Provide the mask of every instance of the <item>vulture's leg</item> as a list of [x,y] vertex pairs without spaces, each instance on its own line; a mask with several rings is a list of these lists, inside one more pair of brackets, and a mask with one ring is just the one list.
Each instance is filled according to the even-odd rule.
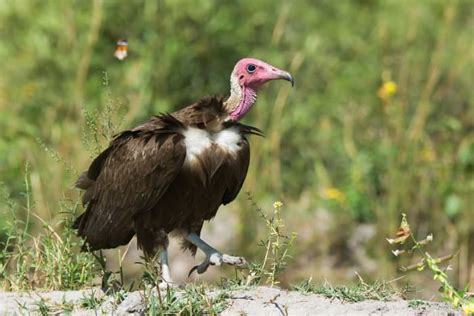
[[243,266],[247,264],[246,260],[242,257],[237,257],[224,254],[214,248],[205,242],[195,233],[189,233],[185,238],[205,253],[206,257],[204,261],[200,264],[194,267],[190,270],[189,275],[196,270],[200,274],[204,273],[210,265],[214,265],[219,266],[223,263],[239,266]]
[[174,284],[171,277],[168,261],[168,253],[167,248],[164,248],[160,253],[159,258],[160,256],[161,273],[161,277],[162,281],[159,286],[161,288],[166,288],[166,287]]
[[140,218],[141,222],[136,222],[137,239],[138,245],[143,249],[145,256],[145,260],[154,267],[160,266],[159,270],[161,278],[161,283],[159,284],[159,288],[165,289],[169,286],[174,286],[171,276],[168,261],[168,253],[167,249],[169,244],[169,240],[165,231],[146,227],[145,221],[149,219],[146,218]]
[[174,287],[177,285],[172,281],[168,260],[168,253],[167,248],[163,248],[158,252],[160,253],[153,256],[145,253],[145,259],[152,267],[153,271],[159,272],[161,281],[158,285],[158,289],[166,289],[169,287]]

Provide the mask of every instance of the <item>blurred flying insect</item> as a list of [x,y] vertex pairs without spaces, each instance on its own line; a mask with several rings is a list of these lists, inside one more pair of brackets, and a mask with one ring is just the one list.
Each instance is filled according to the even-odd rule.
[[125,39],[121,39],[117,41],[115,50],[114,55],[117,59],[122,60],[124,60],[128,55],[128,41]]

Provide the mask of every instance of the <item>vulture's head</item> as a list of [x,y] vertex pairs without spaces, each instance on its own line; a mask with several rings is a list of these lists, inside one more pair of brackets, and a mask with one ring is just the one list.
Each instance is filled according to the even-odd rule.
[[256,101],[257,91],[262,85],[269,81],[273,80],[282,79],[291,82],[292,86],[294,85],[294,78],[288,73],[260,60],[252,58],[243,58],[237,62],[230,77],[231,87],[231,95],[227,101],[227,107],[229,111],[230,118],[235,121],[241,119],[250,109]]
[[279,69],[260,60],[251,58],[244,58],[237,62],[232,75],[238,82],[240,87],[246,87],[256,89],[258,88],[268,81],[280,79],[290,81],[293,86],[294,84],[294,80],[292,76],[287,72]]

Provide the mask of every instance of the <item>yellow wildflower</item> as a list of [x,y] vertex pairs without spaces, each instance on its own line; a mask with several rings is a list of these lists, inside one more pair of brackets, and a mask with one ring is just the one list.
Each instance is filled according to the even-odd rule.
[[421,157],[423,161],[425,161],[430,162],[435,160],[436,156],[435,151],[430,148],[424,148],[421,152]]
[[325,188],[323,191],[323,197],[329,200],[334,200],[340,203],[344,202],[346,197],[345,198],[345,193],[334,187],[328,187],[330,188]]
[[386,101],[396,94],[398,86],[397,85],[394,81],[388,80],[389,81],[385,81],[379,89],[377,93],[377,94],[382,100]]
[[36,85],[33,83],[28,83],[23,86],[24,93],[28,96],[32,96],[36,90]]
[[464,315],[468,316],[470,315],[474,315],[474,302],[469,302],[467,305],[463,306]]
[[328,118],[324,118],[321,120],[320,127],[318,127],[322,130],[329,130],[331,127],[331,122]]

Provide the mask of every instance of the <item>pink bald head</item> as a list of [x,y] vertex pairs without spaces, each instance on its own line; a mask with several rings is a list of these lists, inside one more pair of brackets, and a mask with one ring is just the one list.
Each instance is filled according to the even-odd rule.
[[271,80],[283,79],[291,82],[292,85],[294,85],[294,81],[291,75],[287,72],[279,69],[260,60],[252,58],[243,58],[237,62],[234,68],[233,75],[241,87],[248,87],[254,89],[256,89],[265,83]]
[[231,76],[231,94],[226,103],[226,107],[229,111],[229,115],[231,120],[237,121],[244,117],[252,107],[256,101],[258,88],[267,82],[271,80],[283,79],[289,81],[294,85],[293,77],[287,72],[279,69],[258,59],[250,58],[243,58],[237,62]]

